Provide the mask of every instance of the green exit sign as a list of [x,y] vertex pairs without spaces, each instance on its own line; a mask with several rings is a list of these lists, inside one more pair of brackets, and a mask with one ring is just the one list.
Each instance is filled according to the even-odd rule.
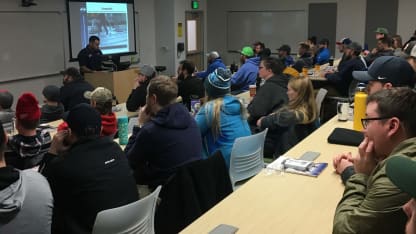
[[192,9],[199,9],[199,1],[192,1]]

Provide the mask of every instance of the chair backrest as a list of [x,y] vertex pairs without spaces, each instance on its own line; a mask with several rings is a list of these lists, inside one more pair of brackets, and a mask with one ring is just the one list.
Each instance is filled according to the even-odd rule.
[[230,160],[230,168],[229,170],[231,182],[234,189],[236,182],[240,181],[245,180],[255,175],[261,171],[264,166],[263,153],[264,148],[264,144],[265,138],[268,130],[267,128],[259,133],[250,136],[242,137],[237,138],[234,143],[231,153]]
[[141,233],[155,233],[154,228],[154,219],[157,199],[161,189],[161,186],[158,186],[151,194],[137,201],[120,207],[104,210],[98,213],[95,222],[92,233],[95,234],[109,234],[116,233],[120,234]]
[[316,97],[315,101],[316,99],[317,111],[318,115],[320,115],[321,111],[321,109],[322,103],[325,97],[328,92],[329,91],[323,88],[320,88],[316,96]]

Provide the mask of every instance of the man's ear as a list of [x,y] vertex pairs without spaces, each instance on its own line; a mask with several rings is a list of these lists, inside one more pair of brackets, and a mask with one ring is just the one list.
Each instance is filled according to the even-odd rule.
[[395,134],[399,131],[401,126],[400,125],[401,122],[400,121],[397,117],[394,117],[388,120],[388,131],[387,135],[390,137]]
[[393,87],[392,83],[388,82],[386,83],[384,83],[383,86],[384,89],[389,89],[393,88]]

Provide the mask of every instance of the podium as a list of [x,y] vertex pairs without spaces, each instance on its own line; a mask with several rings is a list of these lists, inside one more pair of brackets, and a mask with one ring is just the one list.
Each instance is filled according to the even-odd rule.
[[85,80],[95,87],[104,87],[112,91],[113,95],[116,96],[117,100],[121,103],[125,103],[132,89],[134,84],[134,80],[137,75],[136,70],[138,69],[127,69],[129,70],[111,72],[105,71],[100,71],[92,73],[84,73]]

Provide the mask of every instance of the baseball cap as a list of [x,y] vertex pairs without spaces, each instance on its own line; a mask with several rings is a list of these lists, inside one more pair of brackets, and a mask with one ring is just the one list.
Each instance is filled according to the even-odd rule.
[[206,56],[213,59],[218,58],[220,57],[219,53],[216,51],[211,51],[211,52],[206,54]]
[[153,77],[154,73],[155,75],[155,70],[152,66],[145,64],[141,64],[143,65],[139,65],[139,69],[137,70],[136,71],[137,74],[141,74],[147,77]]
[[82,103],[75,106],[68,112],[64,113],[63,119],[71,130],[73,132],[78,136],[99,136],[101,132],[101,117],[98,111],[88,104]]
[[403,57],[409,58],[407,57],[412,57],[416,58],[416,41],[412,41],[410,42],[404,47],[403,52],[404,56]]
[[84,93],[84,97],[87,99],[91,99],[97,102],[102,103],[111,102],[113,98],[112,93],[109,89],[102,87],[97,87],[95,90],[91,91],[87,91]]
[[392,182],[395,185],[400,189],[410,195],[414,198],[416,198],[416,161],[411,160],[409,157],[399,156],[395,156],[390,158],[386,161],[386,173],[388,177]]
[[389,33],[387,29],[383,27],[377,27],[375,31],[373,32],[383,34],[388,34]]
[[355,42],[351,42],[351,43],[345,45],[345,48],[351,49],[355,51],[362,51],[362,47],[359,43]]
[[291,49],[289,45],[283,44],[285,45],[283,45],[279,48],[276,50],[281,51],[287,51],[285,52],[290,53]]
[[341,45],[341,44],[348,45],[352,43],[352,41],[348,38],[342,38],[341,40],[336,42],[336,44]]
[[252,48],[248,46],[245,46],[245,48],[244,46],[240,52],[241,54],[245,56],[250,57],[254,56],[254,52]]
[[72,78],[76,80],[81,78],[81,75],[78,69],[74,67],[70,67],[65,70],[60,72],[60,74],[65,75],[71,76]]
[[370,66],[367,71],[353,71],[352,75],[356,80],[365,82],[372,81],[379,81],[383,83],[390,83],[394,86],[392,87],[408,86],[413,88],[414,84],[413,75],[414,75],[414,71],[410,64],[404,59],[399,57],[391,56],[383,56],[376,59]]

